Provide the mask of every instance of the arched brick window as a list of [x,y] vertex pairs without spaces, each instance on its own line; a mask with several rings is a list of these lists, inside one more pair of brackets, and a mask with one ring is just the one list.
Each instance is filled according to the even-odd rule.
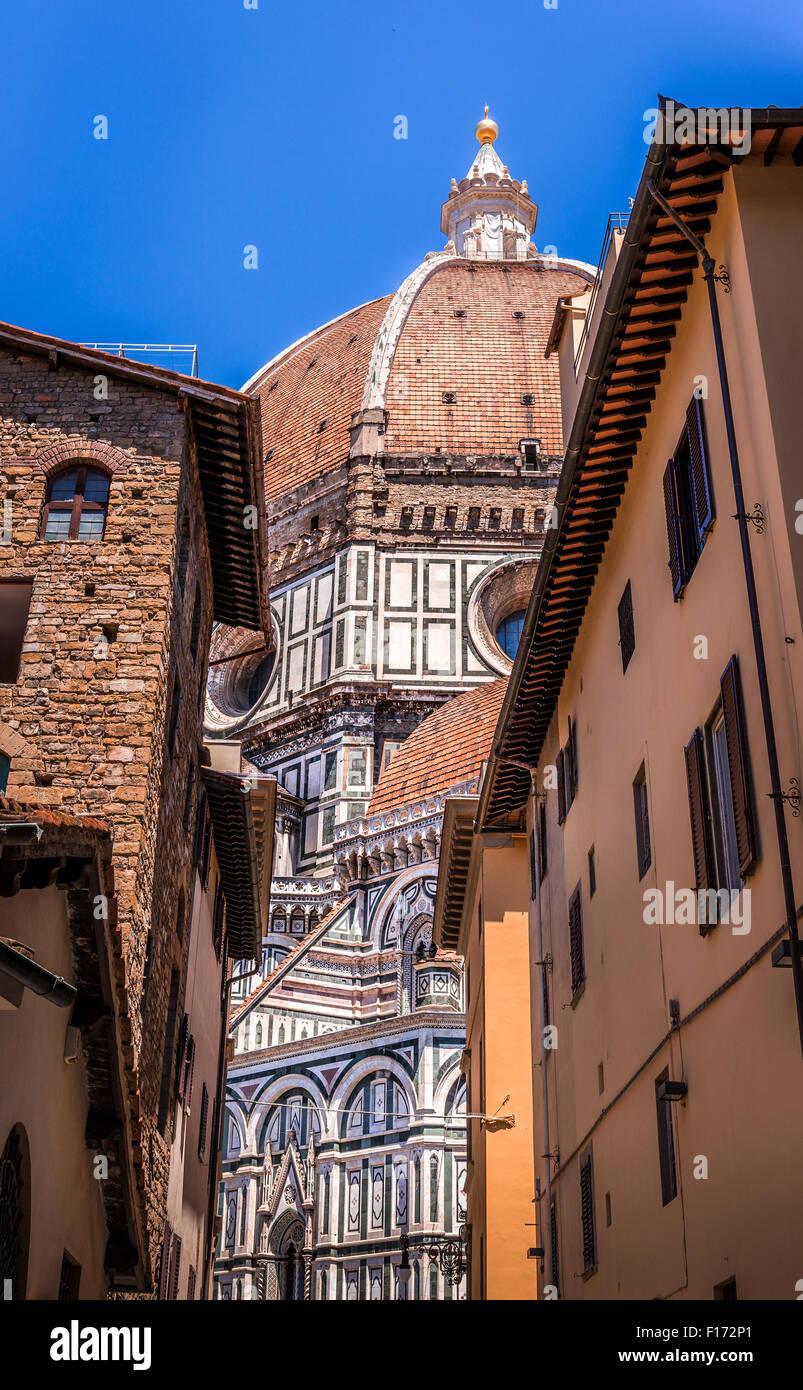
[[57,472],[49,481],[42,521],[41,538],[47,541],[64,541],[69,540],[100,541],[104,534],[109,492],[109,477],[100,469],[83,464],[77,464]]

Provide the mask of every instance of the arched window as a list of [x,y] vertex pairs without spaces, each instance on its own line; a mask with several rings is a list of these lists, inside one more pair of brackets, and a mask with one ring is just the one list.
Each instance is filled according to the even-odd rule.
[[280,1024],[278,1031],[278,1036],[277,1041],[279,1046],[285,1042],[285,1028],[284,1024]]
[[290,922],[290,929],[292,933],[304,934],[305,922],[303,909],[299,908],[294,908],[291,913]]
[[30,1218],[30,1160],[26,1133],[21,1125],[15,1125],[9,1132],[0,1156],[0,1276],[7,1296],[23,1301],[26,1295]]
[[510,614],[499,623],[496,630],[496,641],[508,657],[514,660],[521,636],[526,611],[521,610]]
[[263,1036],[262,1024],[259,1021],[256,1026],[255,1035],[255,1046],[261,1048]]
[[49,481],[42,521],[41,538],[47,541],[64,541],[68,540],[97,541],[103,538],[108,503],[109,477],[99,469],[81,464],[59,473]]

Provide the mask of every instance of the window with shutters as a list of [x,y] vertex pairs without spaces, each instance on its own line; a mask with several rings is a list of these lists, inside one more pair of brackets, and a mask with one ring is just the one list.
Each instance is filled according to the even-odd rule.
[[223,939],[225,920],[225,898],[221,884],[219,881],[216,887],[213,911],[213,942],[216,958],[220,960]]
[[665,1207],[677,1196],[677,1182],[674,1137],[673,1132],[672,1102],[659,1094],[661,1085],[669,1079],[669,1072],[666,1068],[655,1082],[658,1132],[658,1141],[662,1202]]
[[631,582],[628,580],[618,606],[619,641],[623,674],[627,669],[635,649],[634,617],[633,612]]
[[583,938],[581,896],[581,887],[578,883],[570,899],[569,906],[569,934],[571,985],[573,1000],[581,989],[585,981],[584,945]]
[[15,684],[18,678],[33,585],[31,580],[0,581],[0,684]]
[[559,824],[563,824],[566,816],[566,786],[564,753],[562,749],[558,753],[556,761],[558,802],[558,818]]
[[192,1301],[195,1299],[196,1283],[196,1271],[194,1267],[190,1265],[188,1272],[187,1297],[187,1301]]
[[557,1199],[553,1194],[550,1205],[550,1245],[551,1281],[554,1287],[559,1291],[560,1286],[559,1275],[559,1256],[557,1210]]
[[179,973],[175,969],[171,975],[171,979],[165,1028],[162,1062],[162,1070],[158,1114],[158,1129],[164,1134],[168,1122],[176,1054],[176,1038],[179,986]]
[[170,1260],[172,1244],[172,1229],[169,1223],[165,1222],[160,1253],[158,1290],[158,1298],[163,1301],[169,1297],[170,1277]]
[[633,782],[633,795],[636,830],[637,858],[639,880],[643,877],[651,863],[651,846],[647,787],[645,766],[643,762]]
[[669,563],[675,600],[679,599],[696,566],[715,517],[704,417],[701,402],[694,396],[687,409],[685,425],[675,452],[664,473],[663,484],[669,552]]
[[206,1157],[208,1130],[209,1100],[209,1094],[207,1086],[204,1082],[202,1086],[200,1116],[199,1121],[198,1155],[201,1160],[205,1162]]
[[579,1167],[583,1265],[583,1277],[587,1278],[595,1272],[597,1267],[596,1234],[595,1227],[592,1150],[589,1146],[581,1155]]
[[538,846],[539,852],[539,868],[540,878],[542,882],[546,876],[548,868],[548,858],[547,835],[546,812],[545,802],[542,800],[539,804],[538,822],[539,826]]
[[167,1297],[171,1300],[177,1300],[179,1296],[179,1288],[182,1240],[175,1232],[172,1238],[170,1257],[169,1286]]
[[[712,890],[739,891],[758,860],[758,847],[745,717],[737,657],[733,656],[720,679],[721,698],[703,730],[697,728],[685,748],[686,769],[696,888],[698,894]],[[713,920],[708,911],[700,920],[702,935]]]
[[588,853],[589,898],[593,897],[596,890],[596,865],[595,848],[593,844]]

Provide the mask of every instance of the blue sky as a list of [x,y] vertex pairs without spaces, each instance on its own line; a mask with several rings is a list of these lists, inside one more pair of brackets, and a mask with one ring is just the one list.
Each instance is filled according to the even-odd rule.
[[[3,92],[0,112],[5,208],[0,229],[0,318],[72,340],[198,342],[202,376],[236,386],[294,338],[358,303],[392,291],[427,251],[441,248],[440,209],[452,178],[465,175],[476,147],[472,131],[486,101],[501,128],[497,148],[515,177],[525,177],[540,209],[535,243],[555,245],[563,255],[596,262],[608,213],[627,209],[644,161],[643,114],[660,92],[692,105],[800,105],[803,31],[799,0],[638,3],[634,0],[559,0],[556,10],[531,0],[515,5],[476,3],[291,3],[233,0],[38,0],[4,8]],[[243,269],[245,245],[258,247],[259,269]],[[97,115],[108,118],[108,140],[93,138]],[[407,117],[408,139],[393,137],[395,116]]]

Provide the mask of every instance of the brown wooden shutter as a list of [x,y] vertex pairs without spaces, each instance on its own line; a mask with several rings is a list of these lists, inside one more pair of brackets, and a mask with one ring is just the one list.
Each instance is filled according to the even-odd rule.
[[623,674],[626,671],[635,649],[634,620],[632,601],[631,581],[628,580],[618,606],[619,641],[621,654]]
[[172,1230],[169,1223],[165,1222],[160,1258],[160,1267],[158,1293],[158,1299],[163,1300],[168,1297],[170,1257],[172,1238]]
[[740,871],[746,878],[752,870],[758,857],[745,718],[738,661],[734,655],[722,675],[720,682],[734,816]]
[[711,831],[711,819],[704,760],[704,743],[702,731],[697,728],[685,749],[686,769],[695,875],[695,886],[698,891],[716,887],[716,878]]
[[592,1155],[589,1149],[580,1159],[580,1187],[583,1257],[584,1272],[596,1267],[596,1253],[594,1209]]
[[576,721],[569,717],[568,724],[568,738],[566,750],[568,766],[567,771],[570,793],[569,804],[573,802],[577,791],[578,779],[576,733]]
[[708,460],[705,426],[701,402],[694,396],[687,409],[687,428],[691,467],[691,481],[696,522],[701,546],[703,545],[705,533],[711,528],[715,516]]
[[530,900],[534,902],[537,896],[536,889],[536,857],[537,853],[535,828],[530,831],[528,843],[529,848],[528,852],[529,864],[530,886]]
[[198,1154],[201,1159],[205,1158],[206,1152],[208,1123],[209,1095],[207,1087],[204,1082],[202,1086],[201,1107],[199,1123]]
[[182,1242],[180,1237],[174,1233],[172,1240],[172,1245],[170,1261],[170,1271],[168,1299],[175,1301],[178,1297]]
[[663,485],[669,553],[669,565],[672,581],[674,597],[677,602],[685,581],[681,561],[681,536],[674,459],[669,459],[663,477]]
[[557,773],[558,809],[558,818],[560,825],[564,822],[566,814],[566,789],[564,759],[564,750],[559,750],[556,761]]
[[178,1101],[183,1101],[185,1096],[187,1072],[188,1023],[188,1014],[183,1012],[180,1023],[176,1053],[176,1097]]
[[557,1212],[556,1197],[552,1195],[550,1209],[550,1238],[551,1260],[551,1278],[553,1286],[559,1290],[559,1254],[557,1220]]
[[191,1108],[194,1074],[195,1044],[195,1040],[193,1035],[189,1035],[187,1043],[186,1056],[184,1086],[184,1103],[185,1109],[188,1114]]
[[571,971],[571,985],[573,994],[585,980],[584,953],[582,925],[581,894],[579,884],[571,897],[569,905],[570,963]]
[[539,864],[540,876],[542,883],[547,873],[548,869],[547,831],[546,820],[546,810],[544,801],[541,801],[539,808]]

